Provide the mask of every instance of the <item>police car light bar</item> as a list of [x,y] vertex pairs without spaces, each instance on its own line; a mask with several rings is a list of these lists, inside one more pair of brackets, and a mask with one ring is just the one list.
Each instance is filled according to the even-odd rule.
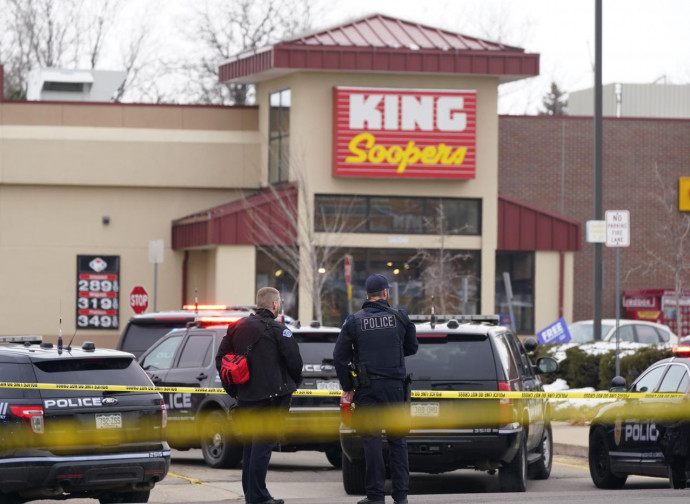
[[42,336],[38,335],[26,335],[24,336],[0,336],[0,342],[20,343],[24,343],[28,342],[33,343],[42,343]]
[[205,317],[199,317],[196,321],[204,326],[215,325],[222,325],[232,323],[234,323],[244,317],[218,317],[209,316]]
[[228,305],[203,304],[195,305],[191,305],[183,305],[182,309],[187,311],[191,311],[202,310],[200,311],[209,310],[228,310]]
[[690,346],[677,346],[672,349],[673,354],[676,355],[686,357],[690,357]]
[[[436,314],[436,323],[443,323],[453,319],[462,322],[485,323],[496,325],[499,325],[500,319],[498,315],[473,315],[451,314]],[[431,318],[431,315],[410,315],[409,317],[412,322],[429,322]]]

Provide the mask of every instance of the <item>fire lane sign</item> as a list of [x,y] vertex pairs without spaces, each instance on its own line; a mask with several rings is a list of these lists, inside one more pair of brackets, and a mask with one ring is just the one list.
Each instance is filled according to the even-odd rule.
[[630,244],[630,219],[628,210],[611,210],[605,212],[606,232],[606,238],[605,245],[608,247],[628,247]]

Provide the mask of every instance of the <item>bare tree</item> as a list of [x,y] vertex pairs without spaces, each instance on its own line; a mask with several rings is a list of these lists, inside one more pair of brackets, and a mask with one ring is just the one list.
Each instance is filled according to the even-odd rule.
[[458,229],[449,229],[443,205],[443,200],[439,200],[435,215],[424,218],[424,227],[431,231],[438,236],[438,248],[421,249],[407,262],[411,263],[419,262],[422,270],[421,276],[425,295],[425,309],[429,310],[432,306],[432,297],[435,311],[443,314],[448,313],[459,312],[462,304],[462,290],[463,278],[472,277],[476,280],[474,272],[462,268],[462,263],[472,258],[471,254],[449,250],[446,245],[448,234],[457,233],[468,226],[464,226]]
[[651,195],[661,216],[655,223],[654,233],[657,239],[648,241],[644,244],[647,259],[644,263],[634,267],[626,273],[625,280],[635,273],[640,272],[644,275],[654,274],[673,281],[675,301],[677,331],[681,337],[680,331],[683,325],[680,301],[684,288],[689,285],[690,275],[690,213],[678,211],[678,196],[674,189],[676,185],[668,183],[673,177],[662,172],[656,162],[653,171],[657,188]]
[[[5,68],[5,98],[10,99],[26,99],[28,74],[32,69],[45,68],[95,69],[101,64],[104,53],[114,38],[108,36],[116,25],[122,8],[122,0],[102,0],[98,1],[78,0],[0,0],[0,50],[0,58]],[[140,69],[150,63],[142,58],[143,49],[150,38],[150,29],[142,22],[147,16],[141,16],[137,21],[139,25],[128,24],[127,28],[134,32],[130,41],[121,49],[123,66],[127,73],[125,80],[114,98],[119,101],[127,89],[135,86]],[[149,4],[147,8],[152,9],[155,4]]]
[[324,288],[333,277],[344,257],[345,233],[357,232],[367,221],[360,216],[359,199],[354,196],[336,196],[328,199],[328,204],[318,205],[310,199],[314,196],[309,190],[306,175],[301,166],[290,162],[290,184],[269,185],[259,193],[270,198],[272,205],[255,205],[256,199],[250,198],[244,200],[252,226],[252,232],[256,246],[281,268],[305,287],[311,297],[314,319],[323,322],[323,298]]
[[186,75],[184,94],[194,101],[202,103],[229,104],[246,104],[250,100],[252,91],[247,84],[219,83],[218,71],[219,65],[233,56],[244,51],[257,49],[284,38],[290,37],[309,28],[311,15],[311,6],[308,0],[206,0],[196,13],[192,21],[183,29],[190,41],[194,41],[199,49],[192,54],[193,59],[181,65],[177,70]]

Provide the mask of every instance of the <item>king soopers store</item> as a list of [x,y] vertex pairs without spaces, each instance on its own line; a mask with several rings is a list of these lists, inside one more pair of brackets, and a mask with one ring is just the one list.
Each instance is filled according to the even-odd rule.
[[[152,296],[152,266],[145,251],[148,241],[162,238],[164,262],[158,264],[157,310],[177,309],[184,303],[253,304],[256,289],[269,285],[281,289],[287,313],[305,322],[320,317],[325,324],[340,325],[348,312],[362,303],[364,279],[371,273],[382,273],[391,281],[393,303],[406,306],[410,313],[428,313],[433,303],[436,313],[508,313],[504,278],[509,275],[519,333],[532,334],[562,317],[572,320],[573,256],[580,247],[580,224],[498,193],[498,84],[538,75],[539,54],[385,16],[376,15],[237,56],[219,67],[222,82],[255,84],[256,107],[212,107],[63,103],[0,102],[5,197],[16,206],[18,222],[3,225],[3,236],[21,243],[22,229],[32,224],[43,237],[45,271],[59,272],[43,276],[46,304],[61,296],[64,312],[84,316],[77,340],[99,335],[114,338],[132,312],[125,299],[135,285],[146,285]],[[91,314],[78,312],[74,278],[75,256],[82,274],[90,275],[89,264],[98,257],[109,264],[101,273],[116,275],[121,296],[109,328],[91,322]],[[68,230],[32,221],[22,191],[34,191],[45,205],[60,201],[55,216]],[[7,279],[17,276],[31,258],[25,246],[0,249]],[[57,333],[51,315],[36,319],[36,332]],[[12,153],[26,138],[33,141],[30,153],[24,148],[13,177]],[[9,294],[0,294],[5,306],[17,304]],[[97,222],[78,212],[91,207]],[[60,234],[73,237],[69,247],[60,241]],[[77,235],[69,227],[89,231]]]

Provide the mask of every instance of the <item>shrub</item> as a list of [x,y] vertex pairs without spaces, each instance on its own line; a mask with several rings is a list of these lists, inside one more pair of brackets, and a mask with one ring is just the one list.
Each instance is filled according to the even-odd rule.
[[[670,357],[673,355],[670,349],[652,347],[642,347],[634,353],[620,358],[620,374],[626,381],[628,388],[636,378],[647,368],[652,364],[662,359]],[[602,356],[599,369],[599,379],[598,388],[601,390],[608,390],[612,379],[615,375],[615,352],[610,352]]]
[[601,355],[588,354],[578,347],[572,347],[565,350],[566,358],[560,363],[558,375],[566,381],[570,388],[598,387],[599,383],[599,375]]

